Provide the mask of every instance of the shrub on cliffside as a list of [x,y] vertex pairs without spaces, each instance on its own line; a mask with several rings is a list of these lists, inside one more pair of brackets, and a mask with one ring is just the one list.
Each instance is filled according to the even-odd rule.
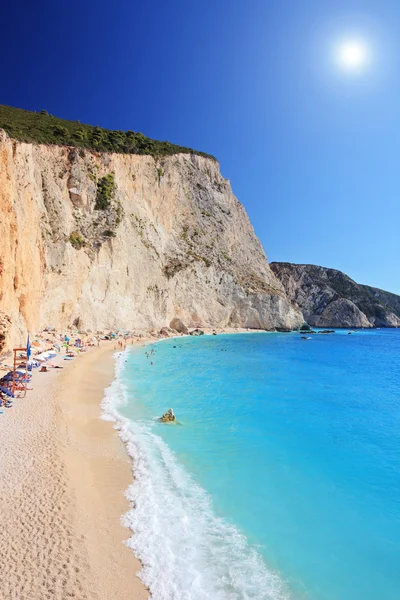
[[111,200],[115,192],[116,186],[114,178],[114,174],[111,173],[101,178],[98,182],[97,187],[97,191],[95,207],[96,210],[105,210],[109,208],[111,203]]
[[80,233],[78,232],[72,232],[70,235],[69,240],[72,246],[77,250],[81,249],[84,245],[84,241]]

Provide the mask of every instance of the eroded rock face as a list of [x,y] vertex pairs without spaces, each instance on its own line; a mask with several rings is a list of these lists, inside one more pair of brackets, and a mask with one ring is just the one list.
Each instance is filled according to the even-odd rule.
[[[148,156],[97,153],[64,147],[17,143],[0,130],[0,258],[4,265],[2,277],[0,308],[11,317],[10,344],[18,344],[26,338],[27,328],[33,333],[46,326],[64,328],[78,321],[80,329],[161,329],[178,315],[188,328],[203,327],[297,328],[303,320],[298,308],[289,301],[282,286],[270,269],[262,247],[254,232],[244,209],[233,194],[228,181],[221,176],[218,164],[212,159],[186,154],[164,157],[156,160]],[[111,192],[101,197],[103,209],[99,209],[98,195],[99,183],[110,175],[112,179]]]
[[167,338],[172,336],[176,333],[173,330],[167,327],[163,327],[159,332],[160,335]]
[[175,331],[179,333],[186,334],[188,333],[188,329],[184,324],[179,318],[174,318],[170,323],[170,328]]
[[0,311],[0,354],[7,346],[7,344],[11,327],[11,320],[7,315]]
[[352,328],[375,327],[400,327],[400,296],[374,288],[356,283],[342,272],[313,265],[299,265],[288,263],[272,263],[270,267],[282,283],[290,300],[296,303],[302,311],[305,319],[309,325],[319,327]]
[[332,301],[324,310],[321,315],[316,318],[315,326],[320,327],[324,327],[328,326],[338,328],[347,328],[351,327],[362,328],[370,328],[371,324],[364,313],[360,311],[358,307],[354,303],[347,299],[343,298],[339,298],[339,299]]

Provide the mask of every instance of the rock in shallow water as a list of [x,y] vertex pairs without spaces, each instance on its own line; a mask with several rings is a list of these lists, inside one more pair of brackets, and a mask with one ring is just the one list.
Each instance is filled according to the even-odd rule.
[[173,412],[172,408],[169,408],[167,412],[163,414],[160,420],[163,422],[172,422],[176,421],[176,418]]

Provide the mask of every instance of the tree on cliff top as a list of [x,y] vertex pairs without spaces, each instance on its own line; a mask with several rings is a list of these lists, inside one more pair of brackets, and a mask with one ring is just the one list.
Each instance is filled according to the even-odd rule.
[[199,155],[216,160],[212,156],[202,152],[173,144],[167,141],[163,142],[151,139],[140,133],[129,131],[125,132],[121,130],[109,130],[94,126],[82,124],[78,121],[69,121],[55,117],[42,110],[38,113],[15,108],[0,104],[0,129],[4,129],[11,138],[24,142],[73,146],[104,152],[109,152],[158,156],[164,156],[182,153]]

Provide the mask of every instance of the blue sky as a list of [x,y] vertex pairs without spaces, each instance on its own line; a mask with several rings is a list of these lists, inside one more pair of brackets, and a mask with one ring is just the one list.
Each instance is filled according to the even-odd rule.
[[[99,1],[23,2],[3,3],[1,18],[3,60],[0,85],[2,103],[34,110],[46,109],[57,116],[116,129],[134,129],[151,137],[201,149],[218,157],[223,175],[230,179],[234,191],[247,210],[269,260],[314,263],[343,270],[355,280],[400,293],[400,6],[398,1],[308,0],[205,0],[196,3],[179,0],[144,2],[115,0],[109,4]],[[361,73],[344,73],[333,60],[333,49],[342,38],[362,38],[369,48],[371,64]]]

